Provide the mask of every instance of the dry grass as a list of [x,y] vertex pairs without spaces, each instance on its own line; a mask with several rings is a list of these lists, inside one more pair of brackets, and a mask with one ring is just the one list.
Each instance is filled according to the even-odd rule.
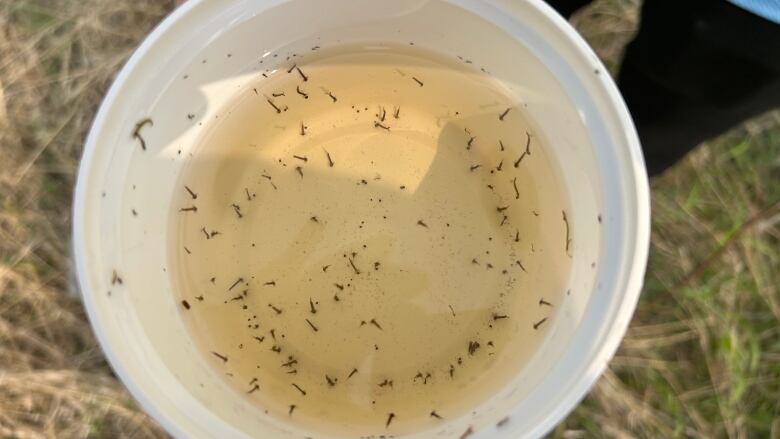
[[70,234],[69,213],[73,183],[82,142],[96,108],[111,79],[136,44],[171,7],[158,1],[133,1],[24,0],[0,2],[0,437],[75,437],[164,436],[161,429],[140,412],[106,364],[87,323],[79,302],[66,292],[70,287],[68,238]]
[[[780,207],[780,116],[770,113],[704,145],[653,185],[653,240],[647,284],[629,334],[609,369],[588,398],[552,435],[560,437],[780,437]],[[0,437],[151,437],[166,435],[137,408],[105,363],[78,301],[70,295],[68,245],[71,193],[82,142],[98,103],[118,68],[143,36],[173,7],[173,1],[143,0],[17,0],[0,2]],[[578,26],[614,70],[624,42],[630,38],[637,24],[636,1],[602,0],[574,19]]]

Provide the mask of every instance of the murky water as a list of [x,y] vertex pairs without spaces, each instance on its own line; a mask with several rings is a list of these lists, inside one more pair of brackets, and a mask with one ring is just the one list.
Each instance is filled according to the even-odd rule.
[[356,435],[397,434],[461,414],[500,388],[537,349],[554,317],[569,271],[565,231],[560,216],[565,204],[542,141],[524,116],[523,107],[498,82],[474,66],[411,47],[363,46],[315,51],[261,77],[210,124],[180,181],[181,195],[174,209],[173,265],[184,317],[208,359],[242,395],[280,417],[316,428]]

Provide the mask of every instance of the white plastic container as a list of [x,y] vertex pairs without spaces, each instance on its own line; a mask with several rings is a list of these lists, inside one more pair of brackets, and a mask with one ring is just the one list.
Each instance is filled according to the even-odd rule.
[[[463,417],[447,420],[437,429],[404,436],[410,438],[459,437],[473,429],[472,438],[538,437],[546,433],[578,403],[605,368],[627,328],[641,288],[649,242],[649,190],[638,139],[622,99],[602,64],[575,31],[541,0],[364,0],[229,0],[219,1],[189,0],[150,35],[120,73],[102,105],[88,138],[78,176],[74,212],[75,257],[80,287],[92,325],[115,371],[146,411],[176,437],[331,437],[280,423],[240,397],[208,366],[189,338],[180,317],[168,272],[170,203],[183,160],[198,133],[183,109],[197,109],[201,121],[207,120],[259,70],[258,60],[276,53],[357,42],[413,42],[420,47],[470,58],[510,84],[527,105],[527,113],[545,137],[560,170],[571,211],[569,216],[574,257],[570,292],[543,347],[504,389]],[[137,121],[152,116],[155,126],[144,126],[145,152],[131,135]],[[143,214],[132,220],[131,208]]]

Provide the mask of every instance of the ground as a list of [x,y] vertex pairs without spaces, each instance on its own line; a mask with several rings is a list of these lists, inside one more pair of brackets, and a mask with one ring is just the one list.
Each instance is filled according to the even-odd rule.
[[[653,230],[649,268],[642,297],[625,340],[603,376],[580,406],[550,435],[556,438],[625,437],[780,438],[780,149],[780,112],[764,114],[697,148],[686,159],[652,183]],[[70,213],[73,184],[84,137],[102,95],[132,49],[174,5],[172,0],[0,0],[0,437],[165,437],[165,433],[137,407],[107,366],[73,291],[69,257]],[[624,45],[636,29],[638,0],[600,0],[574,18],[574,23],[614,72]]]

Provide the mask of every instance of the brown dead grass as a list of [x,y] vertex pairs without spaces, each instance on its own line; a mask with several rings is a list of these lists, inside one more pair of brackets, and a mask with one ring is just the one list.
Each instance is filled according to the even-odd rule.
[[0,437],[164,437],[162,430],[141,413],[108,367],[86,321],[80,302],[71,293],[69,250],[71,193],[82,142],[97,106],[112,77],[141,38],[162,18],[172,5],[157,1],[24,1],[0,1]]
[[[71,193],[83,139],[106,88],[133,48],[173,6],[173,1],[143,0],[0,0],[0,437],[165,437],[164,431],[140,411],[107,366],[72,289],[69,254]],[[653,185],[653,240],[647,285],[629,333],[608,371],[581,406],[552,435],[559,437],[780,437],[780,264],[780,212],[765,209],[780,200],[780,116],[770,113],[704,146]],[[623,46],[637,28],[637,1],[601,0],[574,20],[614,72]]]

